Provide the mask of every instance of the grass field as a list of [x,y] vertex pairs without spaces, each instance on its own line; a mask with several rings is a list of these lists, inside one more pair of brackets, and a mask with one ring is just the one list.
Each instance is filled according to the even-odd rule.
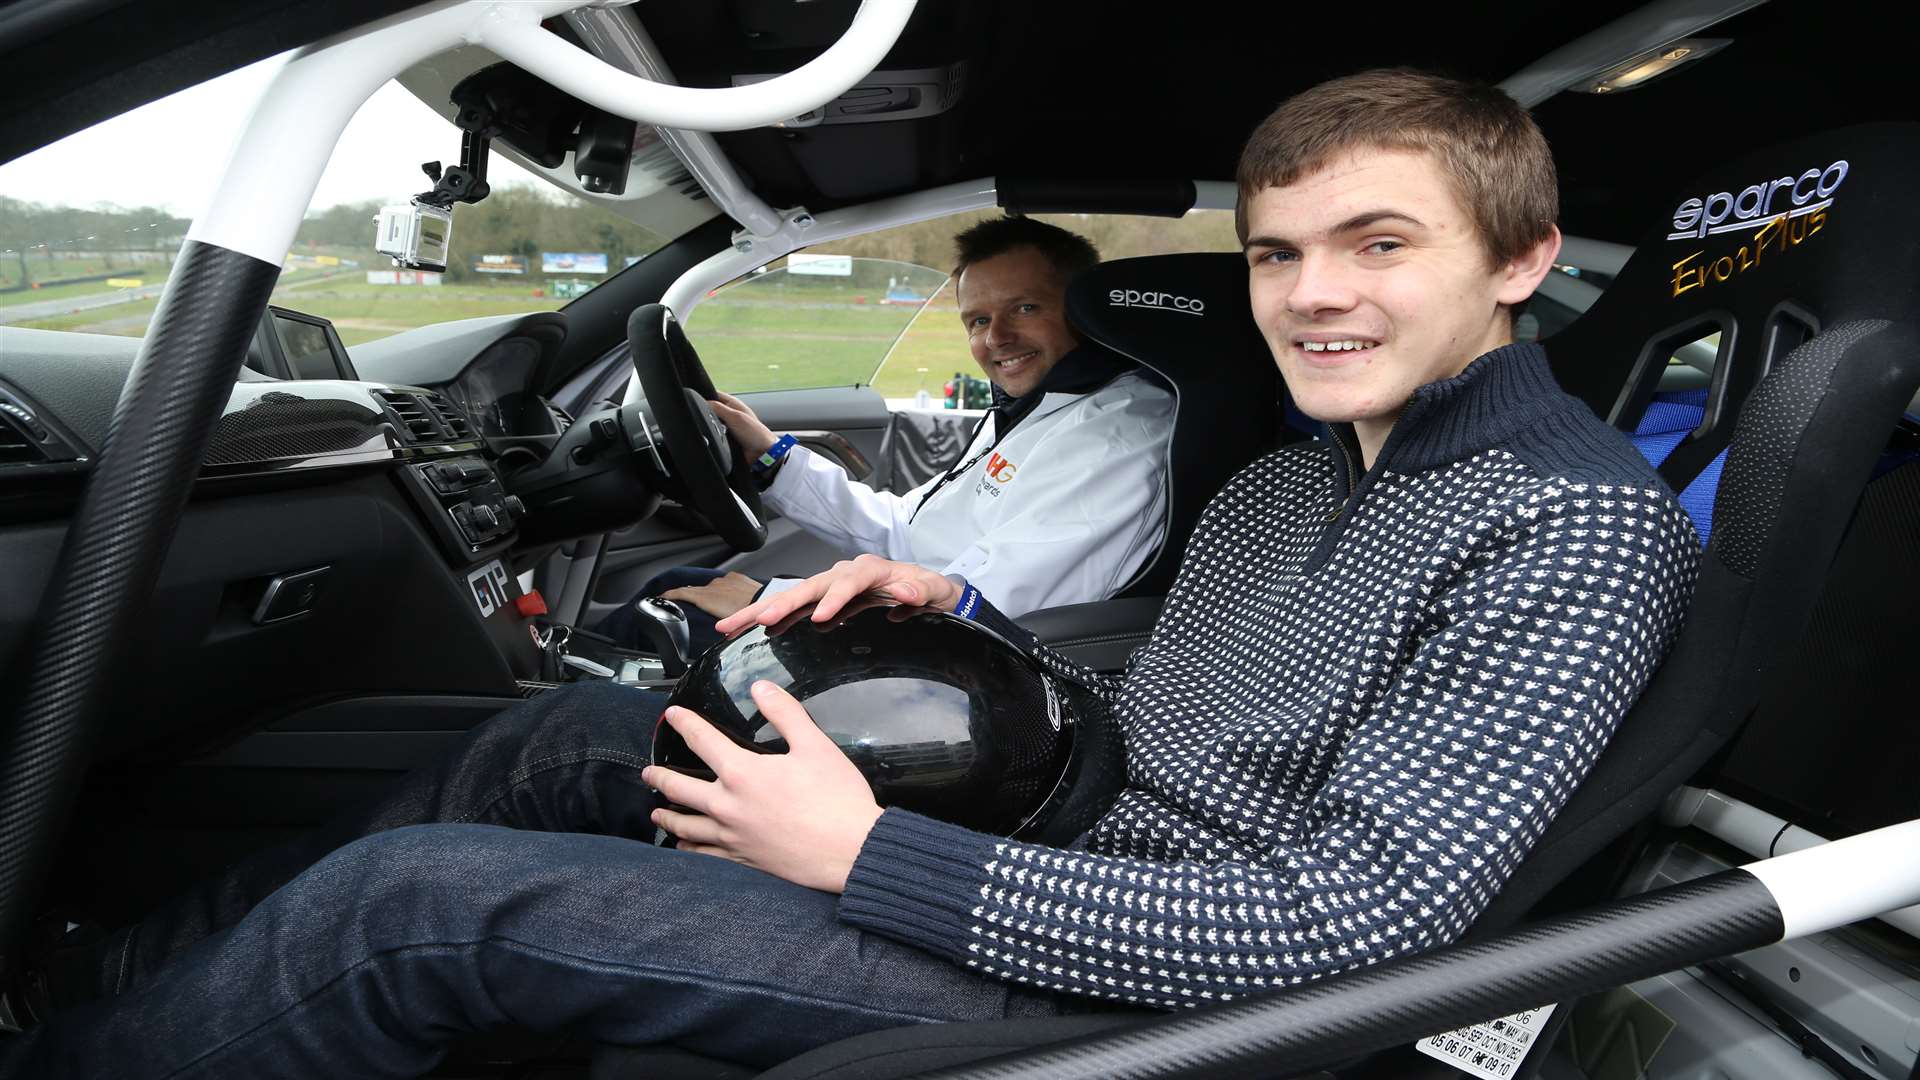
[[550,296],[534,297],[532,285],[449,284],[435,287],[370,285],[349,280],[340,283],[328,282],[276,296],[276,304],[332,320],[344,343],[350,346],[420,326],[482,316],[557,309],[566,302]]
[[[790,388],[862,384],[872,381],[896,341],[914,325],[917,306],[854,302],[846,291],[819,287],[729,291],[702,303],[688,319],[688,333],[717,385],[734,392]],[[921,385],[911,365],[898,372],[889,362],[887,379],[894,396],[911,396]],[[937,394],[939,380],[928,373],[926,389]]]
[[911,397],[922,388],[937,400],[954,371],[978,372],[967,348],[950,286],[943,287],[922,310],[910,305],[885,305],[872,302],[874,290],[849,290],[847,286],[794,282],[778,289],[736,287],[706,301],[688,318],[688,333],[717,385],[734,392],[871,383],[886,397]]
[[956,371],[978,376],[982,373],[971,356],[950,286],[937,295],[908,329],[873,379],[873,385],[886,397],[910,397],[924,388],[937,402],[942,397],[942,386]]
[[[565,301],[532,295],[535,286],[447,285],[435,287],[369,285],[358,279],[360,271],[337,272],[318,269],[301,269],[284,273],[272,299],[275,304],[333,320],[344,342],[350,346],[423,325],[472,317],[558,308]],[[28,327],[141,336],[158,300],[150,299],[17,323]],[[54,299],[43,290],[31,294],[35,300]],[[112,292],[95,283],[92,293]]]
[[[115,254],[111,258],[101,255],[61,256],[51,257],[29,254],[26,259],[26,270],[29,280],[37,282],[57,282],[65,279],[110,274],[129,277],[164,278],[171,263],[171,253],[136,252]],[[16,254],[9,252],[0,256],[0,288],[12,287],[20,282],[21,267]],[[27,295],[44,295],[47,289],[59,286],[46,286],[41,290],[23,290]],[[81,287],[100,288],[99,283],[84,283]]]
[[[107,286],[103,280],[72,284],[44,286],[37,289],[26,289],[13,292],[0,293],[0,308],[123,291],[121,288]],[[150,285],[164,281],[169,269],[166,265],[157,265],[134,271],[125,271],[127,279],[136,279]]]
[[[887,397],[911,397],[922,388],[938,400],[943,383],[956,371],[978,372],[967,350],[950,289],[943,289],[917,316],[915,306],[852,302],[844,290],[824,286],[755,291],[730,298],[724,293],[700,305],[688,323],[689,335],[718,386],[733,392],[872,383]],[[330,319],[348,347],[407,329],[462,318],[557,309],[565,302],[550,296],[534,297],[538,282],[448,284],[435,287],[368,285],[352,270],[323,280],[324,270],[303,269],[286,272],[273,299],[278,305]],[[28,327],[141,336],[158,300],[147,299],[18,323]],[[64,287],[86,295],[112,292],[97,284]],[[48,289],[21,294],[40,300],[61,298]]]
[[157,298],[142,300],[89,309],[85,311],[17,322],[12,325],[30,328],[112,334],[135,337],[144,336],[146,327],[157,304]]
[[[11,323],[22,327],[110,334],[121,336],[142,336],[158,301],[156,296]],[[0,295],[0,310],[10,306],[111,295],[130,291],[125,288],[109,288],[102,282],[92,282]],[[304,288],[340,271],[304,268],[283,273],[279,288]],[[145,273],[128,275],[141,278],[146,286],[163,285],[169,268],[155,264]],[[276,293],[274,302],[295,307],[301,293],[290,289],[285,296]]]

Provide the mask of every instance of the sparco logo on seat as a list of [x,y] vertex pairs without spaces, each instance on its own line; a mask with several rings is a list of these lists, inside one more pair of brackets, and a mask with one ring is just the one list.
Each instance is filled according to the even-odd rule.
[[1110,306],[1148,308],[1200,315],[1204,314],[1205,302],[1201,299],[1187,297],[1161,291],[1125,289],[1114,289],[1109,292]]
[[1849,163],[1844,159],[1835,161],[1824,168],[1810,167],[1800,173],[1763,179],[1736,192],[1724,191],[1687,199],[1677,206],[1671,219],[1674,230],[1667,238],[1672,241],[1757,228],[1778,216],[1801,217],[1828,207],[1848,174]]

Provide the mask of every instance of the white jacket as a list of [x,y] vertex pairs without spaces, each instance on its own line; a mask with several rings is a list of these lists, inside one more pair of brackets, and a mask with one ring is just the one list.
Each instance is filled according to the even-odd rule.
[[[1162,540],[1166,513],[1166,454],[1174,408],[1172,393],[1135,373],[1124,374],[1091,394],[1048,393],[998,446],[988,419],[959,460],[967,466],[942,485],[940,476],[901,496],[851,481],[837,464],[796,445],[764,495],[770,506],[809,532],[851,555],[871,553],[963,576],[1007,615],[1108,598],[1144,565]],[[761,595],[770,595],[798,582],[775,580]]]

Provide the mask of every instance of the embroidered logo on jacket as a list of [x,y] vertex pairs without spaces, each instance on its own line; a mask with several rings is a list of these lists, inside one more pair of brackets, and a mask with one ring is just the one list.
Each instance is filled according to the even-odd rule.
[[982,475],[974,482],[974,493],[997,499],[1017,472],[1017,466],[996,451],[989,454],[983,464]]

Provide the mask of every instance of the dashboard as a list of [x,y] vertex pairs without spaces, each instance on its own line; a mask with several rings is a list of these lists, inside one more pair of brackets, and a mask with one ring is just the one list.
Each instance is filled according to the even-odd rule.
[[549,439],[560,434],[571,421],[532,390],[547,381],[567,332],[565,316],[557,311],[483,318],[425,327],[355,347],[352,360],[361,377],[405,385],[438,387],[470,418],[478,435],[489,440]]
[[[212,429],[200,474],[136,633],[130,660],[106,677],[115,718],[102,749],[111,752],[247,725],[257,712],[327,695],[426,692],[513,696],[519,680],[538,677],[540,658],[512,581],[532,517],[507,480],[517,456],[543,461],[568,422],[534,391],[566,337],[566,317],[552,312],[466,321],[407,332],[348,352],[325,319],[270,309]],[[0,327],[0,589],[19,596],[40,596],[51,579],[86,477],[107,446],[114,410],[142,347],[139,338]],[[0,657],[17,655],[34,631],[34,605],[0,611]],[[622,489],[639,486],[621,471]]]
[[[504,484],[502,470],[544,460],[571,420],[534,392],[566,336],[565,316],[552,312],[462,321],[394,335],[350,355],[328,320],[274,306],[265,312],[237,381],[210,435],[196,494],[213,495],[244,482],[299,483],[369,471],[389,472],[444,562],[457,572],[510,554],[527,507]],[[61,516],[106,440],[114,403],[139,354],[139,339],[0,327],[0,523]]]
[[[403,459],[440,452],[471,452],[498,441],[497,452],[519,444],[540,453],[572,420],[533,392],[565,338],[565,317],[554,312],[471,320],[414,330],[347,352],[327,320],[273,307],[263,319],[233,392],[213,432],[203,477],[212,478]],[[140,339],[0,327],[0,488],[13,479],[83,471],[104,446],[113,408],[138,354]]]

